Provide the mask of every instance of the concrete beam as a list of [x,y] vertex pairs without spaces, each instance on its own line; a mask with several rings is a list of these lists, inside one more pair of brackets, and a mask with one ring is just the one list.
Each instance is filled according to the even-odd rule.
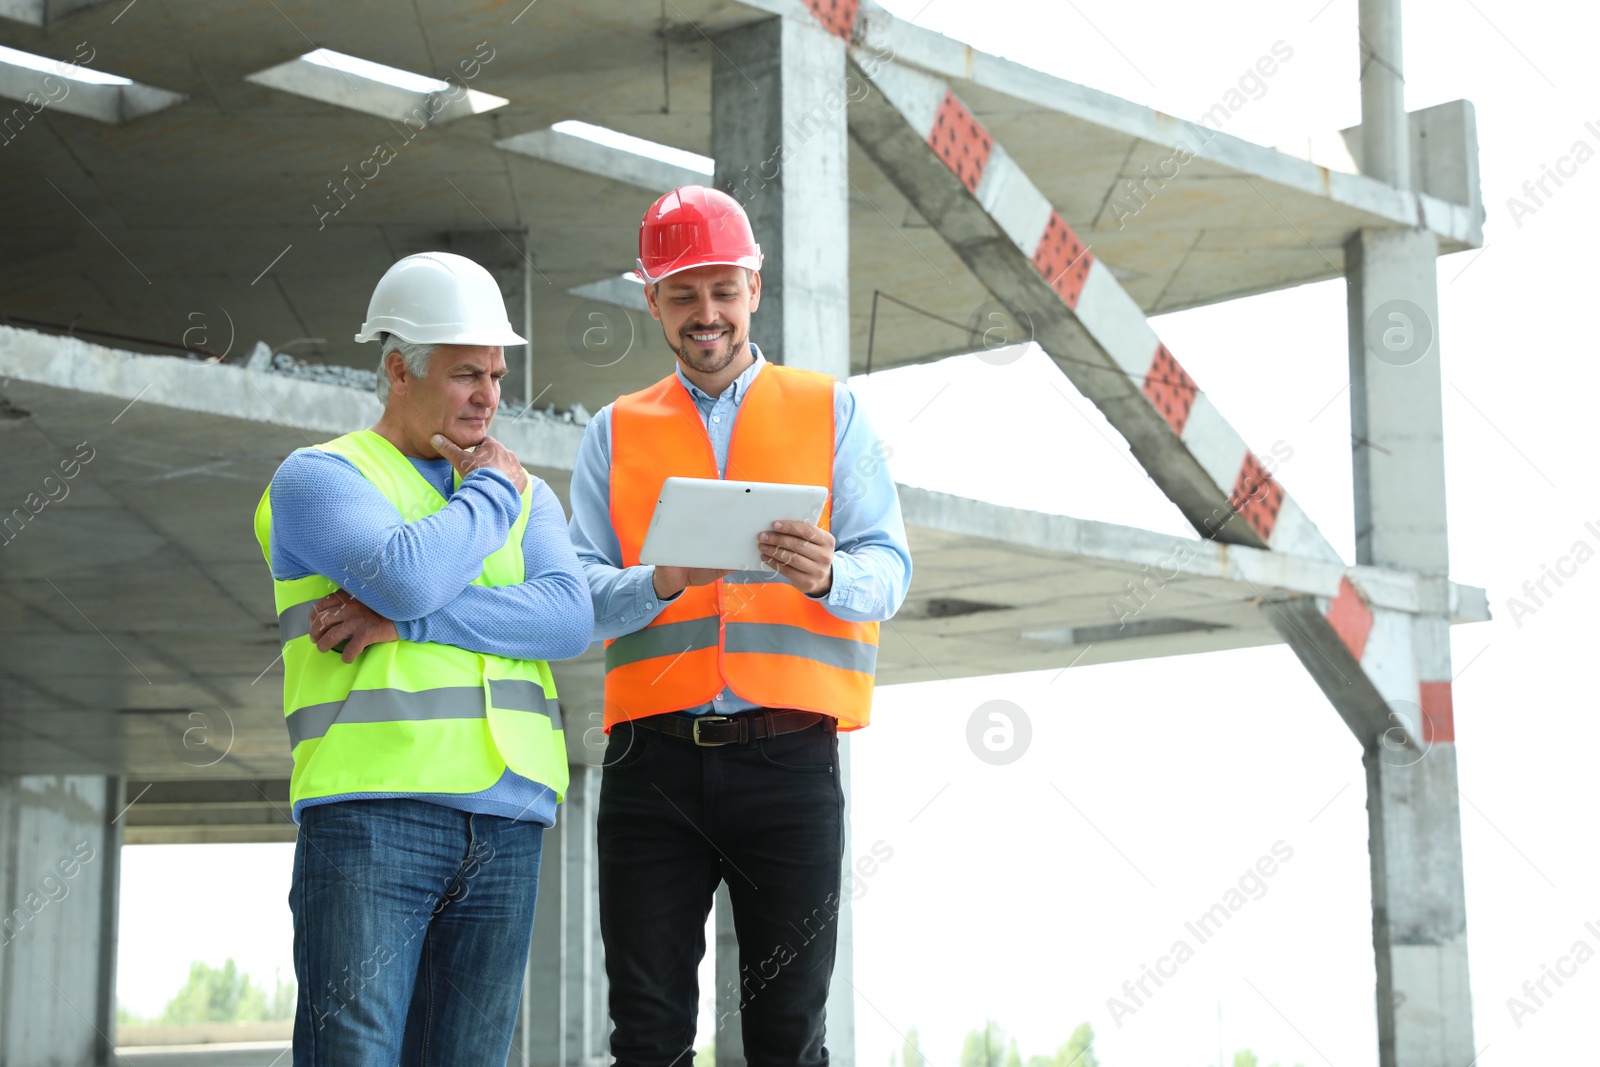
[[895,64],[947,80],[972,84],[1010,97],[1023,104],[1047,109],[1088,122],[1111,134],[1157,146],[1167,155],[1182,146],[1199,160],[1225,167],[1265,184],[1321,197],[1374,215],[1374,225],[1425,226],[1445,241],[1481,248],[1483,216],[1474,199],[1458,199],[1421,183],[1417,189],[1401,189],[1369,175],[1334,171],[1301,158],[1172,116],[1157,110],[1005,59],[895,16],[873,0],[837,4],[819,0],[742,0],[745,6],[793,19],[812,20],[878,56],[892,56]]
[[[1345,581],[1360,587],[1362,602],[1376,610],[1405,615],[1433,609],[1436,589],[1416,574],[1379,567],[1349,567],[1341,562],[1304,558],[1242,546],[1227,546],[1211,540],[1190,540],[1127,526],[1003,506],[915,486],[898,485],[906,525],[973,537],[1028,549],[1066,554],[1076,563],[1122,568],[1159,565],[1167,578],[1223,579],[1270,601],[1315,598],[1326,608],[1342,594]],[[1490,617],[1486,594],[1481,588],[1450,583],[1444,593],[1448,612],[1455,623],[1487,621]]]
[[0,17],[23,22],[36,26],[48,26],[80,10],[105,4],[110,0],[0,0]]
[[354,64],[340,54],[317,50],[326,57],[322,63],[303,55],[266,69],[245,75],[243,80],[262,86],[403,123],[410,129],[417,130],[492,110],[510,104],[509,99],[466,88],[459,74],[456,83],[429,78],[435,88],[408,88],[364,73],[359,61]]
[[[1489,610],[1484,590],[1392,568],[1358,566],[1205,540],[1186,541],[1148,531],[993,505],[915,487],[901,486],[902,507],[908,525],[934,528],[1032,549],[1068,553],[1074,560],[1109,568],[1143,568],[1133,581],[1140,589],[1154,581],[1153,593],[1171,583],[1220,580],[1238,584],[1240,597],[1257,601],[1266,619],[1317,680],[1339,714],[1361,742],[1416,754],[1426,752],[1446,729],[1432,694],[1425,701],[1418,685],[1413,656],[1418,620],[1444,619],[1457,623],[1488,620]],[[1135,641],[1146,635],[1119,626],[1117,637]],[[1087,634],[1080,643],[1103,640]],[[1432,720],[1420,713],[1429,707]]]
[[193,781],[151,782],[129,781],[128,794],[138,800],[123,818],[125,844],[293,843],[298,829],[292,818],[288,779],[241,780],[236,778]]
[[[307,444],[374,424],[383,412],[374,395],[350,389],[227,364],[139,354],[107,348],[76,339],[0,325],[0,375],[35,383],[186,410],[296,428],[309,436]],[[528,466],[571,470],[582,433],[580,426],[532,413],[522,417],[496,419],[493,431]]]
[[618,275],[570,288],[569,293],[583,298],[613,304],[631,311],[648,314],[648,304],[641,283],[629,275]]
[[496,147],[589,174],[635,186],[659,195],[679,186],[690,184],[703,184],[711,177],[709,173],[606,145],[552,128],[523,133],[495,141]]
[[764,253],[762,303],[752,322],[752,336],[767,357],[784,364],[822,371],[843,380],[849,377],[849,235],[844,41],[820,28],[784,17],[749,24],[720,36],[712,65],[712,154],[716,162],[715,184],[743,203]]

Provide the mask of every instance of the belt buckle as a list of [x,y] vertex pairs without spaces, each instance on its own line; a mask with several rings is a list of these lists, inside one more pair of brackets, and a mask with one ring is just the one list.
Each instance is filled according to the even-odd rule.
[[692,725],[692,739],[694,744],[701,747],[715,747],[731,743],[730,741],[702,741],[700,735],[700,729],[703,724],[709,721],[718,723],[732,721],[731,717],[714,714],[696,717]]

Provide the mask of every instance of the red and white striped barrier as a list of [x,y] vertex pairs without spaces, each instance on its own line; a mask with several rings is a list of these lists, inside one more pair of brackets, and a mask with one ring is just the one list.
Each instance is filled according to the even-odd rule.
[[[889,62],[864,49],[850,50],[855,70],[878,91],[850,107],[851,135],[996,297],[1034,324],[1034,337],[1129,442],[1136,458],[1204,536],[1300,557],[1343,562],[1272,472],[1284,455],[1256,455],[1155,333],[1143,311],[1003,147],[942,79]],[[1426,620],[1411,612],[1372,609],[1348,576],[1330,598],[1271,606],[1272,619],[1361,739],[1394,747],[1398,727],[1410,749],[1424,753],[1432,744],[1453,741],[1450,682],[1430,679]]]
[[[859,123],[875,128],[857,131],[857,140],[1002,302],[1018,302],[1036,324],[1036,339],[1135,447],[1135,453],[1203,535],[1312,558],[1338,559],[1338,555],[1271,473],[1278,457],[1255,455],[1163,344],[1136,303],[1021,168],[942,80],[904,67],[879,62],[865,50],[852,51],[862,75],[868,78],[902,122],[931,151],[907,152],[906,139],[878,136],[888,116],[863,114]],[[997,232],[1010,239],[1014,255],[1029,264],[1054,297],[1054,307],[1013,284],[1017,263],[1003,263],[981,239]],[[1126,390],[1107,389],[1106,371],[1116,371],[1132,384],[1148,403],[1142,411],[1124,402]],[[965,192],[965,205],[953,193],[947,178],[942,189],[928,172],[936,160]],[[858,129],[858,111],[871,112],[867,101],[852,106],[852,130]],[[1079,339],[1080,344],[1052,344],[1055,337]]]

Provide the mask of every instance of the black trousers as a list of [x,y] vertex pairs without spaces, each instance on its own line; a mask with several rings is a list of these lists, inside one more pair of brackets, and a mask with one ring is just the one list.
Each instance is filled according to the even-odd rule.
[[697,970],[706,949],[704,931],[718,882],[727,882],[740,951],[740,1010],[746,1062],[752,1067],[826,1067],[825,1006],[835,957],[844,841],[844,805],[834,721],[830,719],[801,731],[752,743],[706,747],[622,722],[613,727],[608,745],[598,816],[600,922],[610,988],[611,1050],[618,1067],[690,1067],[699,1001]]

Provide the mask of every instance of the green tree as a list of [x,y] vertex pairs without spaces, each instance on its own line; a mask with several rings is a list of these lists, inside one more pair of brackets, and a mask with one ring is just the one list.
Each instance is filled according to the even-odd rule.
[[899,1067],[925,1067],[925,1059],[920,1048],[920,1036],[917,1028],[913,1026],[904,1035]]
[[229,957],[221,967],[213,967],[201,961],[193,961],[187,982],[168,1003],[155,1022],[164,1025],[180,1025],[209,1022],[262,1021],[292,1017],[295,1000],[295,987],[276,978],[270,1002],[266,992],[251,982],[248,975],[238,970],[234,960]]
[[1005,1061],[1006,1043],[1004,1032],[993,1020],[986,1022],[983,1029],[971,1031],[965,1036],[959,1067],[1006,1067]]
[[1052,1067],[1099,1067],[1099,1062],[1093,1050],[1094,1034],[1091,1025],[1086,1022],[1079,1025],[1056,1053]]
[[275,971],[275,989],[267,1018],[271,1020],[293,1019],[297,1003],[297,988],[296,983],[283,981]]
[[1233,1060],[1232,1067],[1258,1067],[1258,1058],[1252,1051],[1245,1049],[1235,1053]]
[[[1067,1067],[1100,1067],[1093,1049],[1094,1032],[1088,1023],[1081,1023],[1053,1055],[1034,1055],[1024,1059],[1015,1040],[1008,1041],[1001,1027],[991,1020],[980,1030],[969,1031],[964,1040],[959,1067]],[[919,1055],[916,1067],[924,1067]]]
[[693,1061],[693,1067],[715,1067],[715,1042],[714,1038],[704,1046],[696,1050]]

